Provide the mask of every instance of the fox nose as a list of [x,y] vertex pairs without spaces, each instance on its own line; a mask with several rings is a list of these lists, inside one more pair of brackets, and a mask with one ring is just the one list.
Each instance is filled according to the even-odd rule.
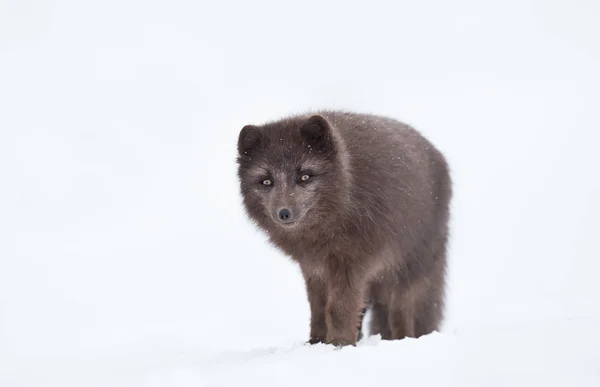
[[290,210],[286,208],[279,210],[278,216],[281,221],[287,221],[291,220],[292,216],[292,214]]

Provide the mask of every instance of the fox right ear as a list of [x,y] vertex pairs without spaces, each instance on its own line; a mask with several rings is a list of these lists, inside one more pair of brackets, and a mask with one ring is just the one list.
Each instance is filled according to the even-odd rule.
[[331,134],[331,128],[327,120],[322,115],[313,115],[300,128],[301,134],[307,142],[321,152],[333,150],[333,140]]
[[260,144],[261,137],[261,133],[260,129],[256,126],[252,125],[246,125],[241,129],[238,140],[238,153],[241,155],[248,154]]

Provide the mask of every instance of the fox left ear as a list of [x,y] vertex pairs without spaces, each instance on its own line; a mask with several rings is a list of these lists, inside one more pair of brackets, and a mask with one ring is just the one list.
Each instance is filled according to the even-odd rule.
[[321,152],[333,150],[333,141],[331,133],[331,128],[327,120],[322,115],[314,115],[308,119],[306,123],[302,125],[300,129],[302,137],[305,139],[310,146]]
[[239,155],[250,154],[252,150],[256,149],[259,145],[261,141],[261,130],[257,126],[253,125],[245,125],[241,130],[238,137],[238,151]]

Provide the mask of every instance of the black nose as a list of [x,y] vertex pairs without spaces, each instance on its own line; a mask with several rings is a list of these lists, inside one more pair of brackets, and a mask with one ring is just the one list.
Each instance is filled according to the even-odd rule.
[[283,208],[285,209],[281,209],[278,214],[280,220],[283,221],[287,221],[291,219],[292,215],[291,211],[287,209]]

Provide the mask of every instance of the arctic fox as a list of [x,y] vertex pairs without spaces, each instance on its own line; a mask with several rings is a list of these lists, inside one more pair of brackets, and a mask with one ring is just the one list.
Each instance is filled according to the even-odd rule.
[[447,163],[441,152],[412,127],[390,118],[369,114],[326,110],[287,117],[258,126],[246,125],[240,131],[238,141],[238,174],[245,211],[251,220],[268,234],[269,240],[298,263],[304,277],[311,313],[309,343],[329,343],[337,346],[354,345],[362,337],[360,333],[365,310],[370,309],[372,313],[369,333],[389,340],[422,336],[438,329],[444,315],[447,250],[452,183]]

